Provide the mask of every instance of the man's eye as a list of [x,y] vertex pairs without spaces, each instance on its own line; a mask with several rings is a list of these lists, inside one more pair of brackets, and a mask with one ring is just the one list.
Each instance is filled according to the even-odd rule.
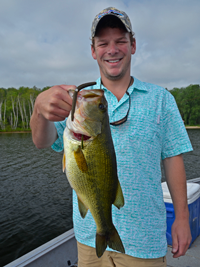
[[117,43],[124,44],[127,42],[125,41],[120,41]]

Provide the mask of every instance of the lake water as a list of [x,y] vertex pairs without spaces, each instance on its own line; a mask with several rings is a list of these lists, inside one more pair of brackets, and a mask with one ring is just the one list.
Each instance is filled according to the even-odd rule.
[[31,134],[19,133],[21,134],[0,134],[0,267],[59,235],[73,227],[72,222],[72,206],[71,202],[72,196],[72,192],[66,177],[62,172],[62,153],[57,153],[50,149],[39,150],[32,144]]
[[[57,153],[50,149],[39,150],[33,145],[30,133],[0,134],[0,267],[1,267],[37,247],[68,230],[73,227],[72,220],[72,206],[71,202],[72,196],[72,191],[66,177],[62,172],[62,153]],[[200,130],[187,130],[193,146],[194,151],[184,154],[184,159],[187,177],[187,179],[195,178],[200,176]]]

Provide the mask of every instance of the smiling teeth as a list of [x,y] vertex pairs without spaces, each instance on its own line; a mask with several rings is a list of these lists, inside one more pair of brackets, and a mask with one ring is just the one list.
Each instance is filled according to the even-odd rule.
[[120,61],[118,60],[108,60],[108,62],[114,63]]

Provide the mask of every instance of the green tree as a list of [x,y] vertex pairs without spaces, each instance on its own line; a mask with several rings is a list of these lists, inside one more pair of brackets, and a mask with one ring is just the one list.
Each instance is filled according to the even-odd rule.
[[189,85],[188,87],[179,89],[178,88],[174,88],[174,89],[170,91],[175,98],[178,107],[181,115],[186,125],[196,125],[200,124],[200,86],[198,85]]

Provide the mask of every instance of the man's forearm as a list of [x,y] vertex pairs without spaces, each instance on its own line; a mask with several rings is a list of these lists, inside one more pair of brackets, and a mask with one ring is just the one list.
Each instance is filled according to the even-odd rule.
[[57,137],[57,132],[54,123],[55,122],[49,121],[46,119],[40,114],[39,115],[36,108],[35,108],[30,121],[30,125],[32,132],[32,137],[33,141],[37,148],[45,148],[49,147],[56,141]]
[[185,255],[186,252],[190,244],[191,240],[191,235],[189,223],[189,214],[187,200],[187,192],[186,177],[184,165],[183,160],[181,155],[173,157],[164,159],[163,163],[164,163],[165,174],[169,189],[173,202],[175,213],[175,220],[171,228],[172,242],[172,249],[173,257],[176,258]]
[[173,157],[164,159],[163,164],[164,162],[164,166],[166,179],[169,189],[173,202],[176,217],[188,216],[187,194],[186,177],[183,159],[181,154],[177,156]]

